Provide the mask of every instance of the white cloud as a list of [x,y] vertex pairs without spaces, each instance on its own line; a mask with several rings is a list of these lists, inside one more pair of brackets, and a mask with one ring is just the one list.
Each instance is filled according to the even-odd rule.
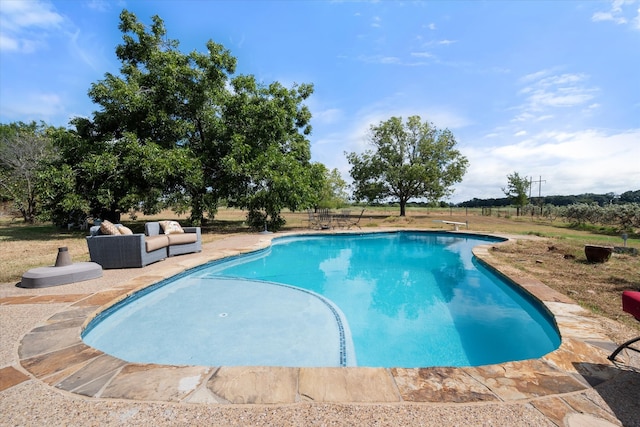
[[56,31],[60,29],[64,21],[63,16],[54,11],[52,4],[38,1],[2,1],[0,5],[0,27],[2,31],[0,46],[1,51],[10,52],[31,53],[41,47],[46,45],[46,41],[52,31]]
[[611,0],[609,9],[604,11],[597,11],[592,16],[592,22],[604,22],[609,21],[619,25],[623,25],[630,24],[633,29],[640,30],[640,9],[634,6],[637,2],[637,0]]
[[332,124],[337,122],[342,118],[343,112],[339,109],[335,108],[332,108],[321,111],[314,111],[312,119],[312,122],[315,122],[325,124]]
[[457,42],[458,41],[454,40],[442,39],[444,40],[432,40],[425,43],[424,42],[424,46],[428,47],[433,46],[449,46],[449,45],[457,43]]
[[98,51],[94,48],[87,47],[82,45],[92,41],[92,37],[85,34],[81,34],[81,30],[77,30],[72,34],[68,34],[69,48],[70,52],[84,63],[96,71],[100,71],[104,65],[100,55],[97,55]]
[[550,74],[553,71],[549,70],[541,70],[524,76],[519,80],[523,83],[531,82],[534,81],[539,80]]
[[427,52],[413,52],[412,51],[411,56],[415,57],[428,58],[432,58],[434,57],[431,53]]
[[3,1],[0,10],[0,17],[2,25],[5,30],[15,31],[24,28],[34,27],[45,28],[56,28],[61,24],[64,18],[53,10],[53,6],[49,3],[37,1]]
[[18,120],[22,117],[30,117],[34,120],[42,120],[47,121],[53,117],[64,112],[64,106],[63,101],[59,94],[42,92],[43,93],[37,93],[3,94],[6,98],[14,98],[9,102],[5,103],[11,106],[11,109],[6,109],[0,112],[2,116],[13,118]]
[[593,98],[592,90],[587,90],[583,88],[571,87],[565,87],[563,88],[558,88],[554,91],[540,90],[542,89],[537,90],[529,96],[529,100],[531,107],[537,110],[543,109],[545,107],[570,107],[586,103]]
[[[554,111],[560,108],[570,108],[584,106],[593,100],[599,89],[587,84],[589,78],[586,74],[576,73],[552,74],[554,70],[543,70],[521,77],[520,82],[525,86],[517,93],[524,97],[524,103],[514,109],[520,112],[511,120],[515,122],[537,122],[550,119],[555,117]],[[598,103],[590,103],[589,108]]]
[[85,5],[90,9],[95,10],[101,12],[105,12],[109,10],[111,6],[111,3],[105,0],[91,0]]
[[[427,62],[421,61],[408,61],[401,58],[397,56],[373,55],[369,56],[363,55],[357,56],[357,60],[366,63],[386,65],[395,65],[411,67],[427,65]],[[412,54],[411,56],[417,56]]]
[[504,196],[500,189],[506,185],[506,176],[515,171],[523,175],[536,179],[540,177],[547,182],[542,184],[542,195],[564,195],[588,193],[620,193],[625,191],[638,189],[640,182],[640,169],[637,165],[637,161],[640,157],[640,128],[614,133],[608,133],[597,130],[589,129],[577,132],[545,132],[534,135],[518,144],[496,145],[489,147],[466,147],[461,149],[462,153],[467,156],[470,162],[470,167],[462,183],[457,185],[454,201],[459,202],[475,198],[499,198]]
[[3,34],[0,34],[0,52],[3,51],[15,51],[19,49],[19,44],[18,40],[15,39],[7,36]]

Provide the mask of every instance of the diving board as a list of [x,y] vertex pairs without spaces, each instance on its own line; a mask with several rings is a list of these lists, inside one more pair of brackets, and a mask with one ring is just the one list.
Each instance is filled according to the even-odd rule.
[[459,226],[466,226],[467,230],[468,228],[468,221],[466,222],[460,222],[444,220],[434,220],[434,222],[439,222],[450,225],[453,225],[455,231],[459,231]]

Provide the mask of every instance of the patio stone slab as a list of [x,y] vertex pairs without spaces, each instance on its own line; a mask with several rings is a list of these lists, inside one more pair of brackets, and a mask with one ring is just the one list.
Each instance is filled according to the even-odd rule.
[[622,425],[619,423],[611,423],[598,417],[593,416],[589,414],[577,413],[573,413],[568,415],[565,421],[565,425],[568,427],[616,427]]
[[77,318],[82,319],[82,321],[86,320],[86,317],[95,311],[100,307],[96,306],[87,306],[89,307],[71,308],[66,310],[58,313],[53,316],[49,318],[48,322],[56,322],[65,320],[69,319],[73,319]]
[[592,346],[582,341],[570,338],[565,338],[559,349],[544,356],[542,359],[553,366],[568,373],[574,373],[580,375],[591,386],[613,379],[619,372],[607,359],[608,353],[599,347]]
[[180,401],[198,388],[203,381],[207,379],[211,371],[210,367],[184,367],[147,364],[127,364],[121,370],[109,383],[99,397],[108,398],[131,399],[153,401]]
[[601,323],[596,319],[588,317],[566,316],[556,314],[555,316],[558,327],[562,336],[576,338],[586,341],[610,341],[602,328]]
[[36,328],[32,330],[33,333],[37,333],[50,331],[54,331],[63,329],[78,328],[83,325],[84,319],[80,317],[76,317],[74,318],[51,322],[49,320],[47,324]]
[[541,301],[548,302],[557,302],[570,304],[575,303],[572,299],[542,283],[535,279],[525,278],[518,278],[517,283]]
[[229,403],[229,402],[215,395],[206,387],[201,387],[196,390],[184,400],[184,402],[196,404],[210,404]]
[[582,413],[589,414],[608,421],[617,425],[621,425],[617,418],[612,413],[609,409],[605,409],[593,402],[583,395],[569,395],[567,396],[562,396],[563,400],[577,412]]
[[267,404],[292,403],[297,400],[298,368],[274,367],[222,367],[208,381],[207,388],[217,396],[231,403],[252,404]]
[[299,393],[302,398],[309,401],[323,402],[399,402],[401,398],[390,373],[387,369],[379,368],[300,368]]
[[123,295],[127,295],[128,290],[119,288],[108,291],[99,292],[92,295],[74,304],[74,307],[97,306],[101,306],[106,304],[114,300]]
[[33,299],[32,302],[39,303],[55,303],[70,302],[74,302],[86,297],[90,294],[64,294],[62,295],[47,295],[39,296]]
[[131,288],[135,289],[140,287],[147,286],[150,284],[155,283],[164,279],[164,277],[160,275],[141,275],[143,276],[138,276],[134,278],[127,281],[125,285],[121,286],[120,288]]
[[89,361],[85,360],[74,364],[64,367],[52,374],[43,377],[39,379],[49,385],[54,386],[62,381],[66,378],[72,376],[76,372],[84,367]]
[[127,362],[109,355],[107,354],[103,354],[92,360],[81,368],[60,382],[56,384],[56,387],[64,390],[71,391],[81,388],[87,384],[95,381],[95,380],[111,373],[115,373],[116,370],[127,364]]
[[39,378],[45,377],[64,370],[69,367],[83,363],[104,353],[81,343],[56,351],[21,360],[22,366],[34,375]]
[[32,295],[28,295],[26,296],[16,296],[6,297],[0,298],[0,305],[25,304],[28,304],[31,300],[35,298],[36,297]]
[[565,420],[568,415],[575,412],[565,401],[558,397],[550,397],[552,398],[540,399],[530,402],[533,406],[558,426],[565,426]]
[[464,369],[441,367],[439,368],[418,368],[414,369],[400,368],[392,368],[391,372],[397,385],[403,400],[415,402],[442,402],[453,403],[489,401],[496,401],[500,400],[488,388],[466,373]]
[[80,335],[80,327],[69,328],[54,330],[50,330],[43,332],[32,332],[25,335],[20,345],[18,352],[21,359],[29,358],[34,356],[59,350],[81,342]]
[[209,261],[209,257],[207,256],[196,256],[186,259],[182,259],[180,263],[178,264],[183,270],[193,268],[201,265]]
[[78,394],[89,397],[97,397],[102,389],[116,376],[118,371],[116,370],[108,373],[76,388],[72,390],[72,392]]
[[10,366],[0,369],[0,391],[2,391],[21,383],[30,379],[29,376]]
[[491,365],[464,369],[470,375],[486,386],[503,400],[510,401],[572,392],[584,390],[586,386],[568,374],[552,367],[539,360],[527,360],[516,362],[510,362],[497,365]]

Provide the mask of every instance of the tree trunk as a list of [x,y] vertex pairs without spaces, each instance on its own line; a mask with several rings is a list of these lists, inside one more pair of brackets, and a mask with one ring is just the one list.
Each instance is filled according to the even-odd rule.
[[191,212],[189,222],[191,225],[198,226],[202,225],[203,220],[204,216],[204,208],[202,198],[202,194],[196,191],[192,192],[191,205]]
[[400,199],[400,215],[401,217],[405,217],[406,215],[406,200]]

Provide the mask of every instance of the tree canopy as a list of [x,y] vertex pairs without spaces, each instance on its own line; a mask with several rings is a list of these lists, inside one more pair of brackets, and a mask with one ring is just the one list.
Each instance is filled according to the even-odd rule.
[[527,205],[528,201],[527,192],[530,186],[530,182],[527,177],[522,177],[515,171],[513,174],[507,175],[508,182],[506,187],[503,187],[502,190],[505,194],[517,207],[517,214],[519,217],[521,208]]
[[278,229],[285,223],[279,212],[285,207],[294,210],[307,206],[311,197],[314,172],[310,162],[310,145],[305,136],[311,132],[310,120],[311,112],[301,103],[313,93],[313,86],[308,84],[295,85],[290,90],[275,82],[267,86],[259,84],[253,76],[240,76],[232,80],[232,91],[222,109],[224,140],[232,142],[222,157],[224,191],[230,205],[249,209],[249,224],[259,229],[266,224],[272,229]]
[[360,155],[354,152],[346,154],[351,167],[350,173],[353,180],[355,200],[378,201],[389,198],[398,200],[400,205],[400,216],[406,216],[406,203],[413,198],[423,198],[435,202],[453,193],[452,186],[461,181],[469,161],[455,148],[457,143],[453,134],[447,129],[439,130],[430,122],[423,122],[419,116],[411,116],[404,123],[400,117],[394,117],[371,127],[369,140],[373,147]]
[[[264,85],[250,75],[234,76],[236,59],[221,45],[209,40],[205,52],[181,53],[178,40],[169,39],[162,19],[154,15],[150,28],[139,22],[135,15],[125,10],[119,16],[123,42],[115,48],[121,64],[119,75],[106,73],[104,79],[92,84],[88,93],[91,100],[100,107],[91,118],[74,118],[72,131],[58,133],[53,140],[61,153],[61,160],[51,165],[48,178],[56,181],[49,196],[51,208],[60,210],[55,216],[64,216],[63,211],[88,209],[91,215],[118,220],[121,212],[141,210],[145,213],[155,213],[168,205],[178,212],[190,211],[192,224],[198,224],[215,213],[220,200],[225,199],[229,204],[248,209],[250,223],[263,225],[267,219],[275,229],[285,223],[279,212],[284,208],[295,210],[310,204],[314,174],[310,161],[310,144],[306,137],[311,131],[311,113],[303,103],[313,92],[312,84],[299,84],[287,89],[278,82]],[[56,191],[66,191],[78,196],[72,200]],[[65,169],[71,176],[58,174]]]

